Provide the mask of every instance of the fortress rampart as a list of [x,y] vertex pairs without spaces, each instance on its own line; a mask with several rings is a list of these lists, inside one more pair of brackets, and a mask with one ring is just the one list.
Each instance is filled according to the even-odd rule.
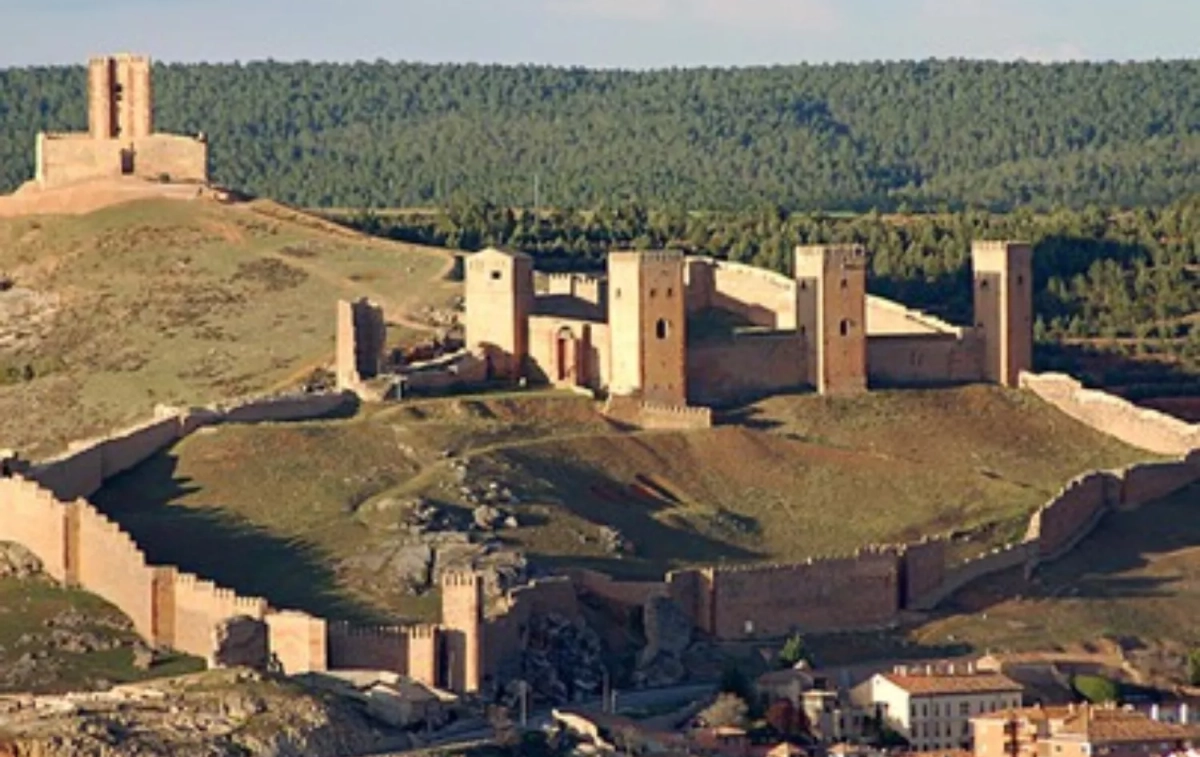
[[1067,375],[1054,373],[1040,374],[1021,372],[1021,386],[1031,391],[1066,414],[1093,428],[1138,448],[1165,455],[1181,455],[1200,447],[1200,424],[1190,424],[1156,410],[1141,408],[1122,398],[1097,390],[1085,389],[1079,381]]

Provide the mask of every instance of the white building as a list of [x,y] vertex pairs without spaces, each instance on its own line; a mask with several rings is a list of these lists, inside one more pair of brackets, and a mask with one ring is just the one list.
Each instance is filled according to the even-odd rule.
[[977,715],[1021,706],[1022,686],[1000,673],[978,672],[970,665],[956,672],[952,666],[942,672],[929,668],[898,668],[892,673],[876,674],[855,689],[852,696],[857,705],[864,707],[878,705],[886,725],[907,739],[914,751],[966,749],[971,745],[970,719]]

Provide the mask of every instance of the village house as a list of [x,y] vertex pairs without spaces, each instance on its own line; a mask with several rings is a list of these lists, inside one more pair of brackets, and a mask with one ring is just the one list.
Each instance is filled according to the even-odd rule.
[[972,664],[958,667],[897,667],[890,673],[876,674],[853,690],[851,699],[862,708],[878,706],[884,723],[908,741],[912,749],[920,751],[970,748],[971,740],[971,717],[1021,707],[1023,690],[1020,685],[1003,674],[977,671]]
[[976,757],[1142,757],[1183,753],[1189,750],[1197,733],[1197,728],[1156,720],[1132,709],[1111,706],[1070,705],[1062,707],[1039,707],[1007,710],[981,714],[972,720]]

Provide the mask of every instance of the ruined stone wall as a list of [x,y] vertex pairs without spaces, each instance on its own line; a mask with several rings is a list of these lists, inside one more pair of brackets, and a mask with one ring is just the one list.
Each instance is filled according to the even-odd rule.
[[133,140],[133,175],[154,180],[165,180],[175,183],[207,183],[208,150],[205,142],[197,138],[167,134],[155,134]]
[[326,621],[298,611],[269,612],[265,617],[269,633],[269,644],[272,656],[282,667],[283,672],[290,675],[309,672],[321,672],[327,670],[327,636]]
[[780,330],[796,330],[798,322],[797,315],[796,281],[767,269],[731,262],[699,257],[686,259],[687,313],[694,313],[707,308],[713,308],[737,314],[754,325]]
[[720,639],[736,639],[756,636],[777,637],[795,630],[817,632],[883,626],[894,621],[899,610],[900,557],[894,551],[866,552],[844,558],[813,560],[802,564],[718,569],[713,575],[713,634]]
[[39,558],[47,574],[59,581],[66,580],[68,563],[65,514],[62,504],[47,490],[40,487],[34,482],[15,477],[0,478],[0,542],[14,542],[22,545]]
[[174,571],[172,585],[174,616],[173,620],[174,634],[170,646],[181,651],[211,660],[211,655],[214,645],[214,633],[218,624],[227,619],[243,616],[261,620],[267,615],[267,603],[260,598],[242,597],[234,592],[191,574]]
[[874,384],[886,386],[923,386],[940,384],[973,382],[982,380],[983,343],[972,332],[962,337],[946,333],[869,336],[867,342],[869,379]]
[[41,186],[49,188],[99,178],[116,178],[122,176],[122,154],[124,144],[116,140],[94,140],[87,134],[38,134],[36,146],[36,179]]
[[452,359],[439,361],[438,365],[407,370],[402,373],[405,392],[416,394],[442,393],[456,389],[463,389],[483,386],[487,381],[487,362],[481,353],[461,351],[454,355]]
[[1095,429],[1136,447],[1160,454],[1181,455],[1200,447],[1200,424],[1190,424],[1155,410],[1141,408],[1123,399],[1098,390],[1085,389],[1079,381],[1067,375],[1054,373],[1038,374],[1022,372],[1020,378],[1021,386],[1031,391],[1066,414]]
[[705,405],[718,405],[800,388],[806,385],[808,373],[805,340],[796,331],[767,334],[739,334],[726,341],[690,344],[687,354],[687,385],[689,402]]
[[680,431],[699,430],[711,428],[713,423],[711,409],[706,407],[667,404],[643,401],[635,397],[611,395],[606,400],[603,411],[604,415],[615,422],[647,430],[670,431]]
[[612,604],[628,608],[643,606],[651,597],[668,596],[668,584],[662,581],[621,581],[599,572],[586,569],[574,569],[567,572],[577,588]]
[[714,629],[713,602],[713,588],[715,568],[688,569],[668,572],[666,578],[669,596],[693,621],[695,627],[706,633],[712,634]]
[[146,638],[154,638],[154,576],[142,553],[129,535],[87,503],[77,502],[68,506],[66,526],[76,532],[78,548],[77,554],[68,556],[74,570],[70,570],[79,585],[105,599],[123,611],[132,621],[139,634]]
[[527,585],[511,590],[488,613],[482,629],[482,669],[485,675],[491,675],[508,659],[521,652],[525,629],[532,615],[554,613],[562,615],[573,620],[581,617],[575,586],[569,577],[564,576],[536,580]]

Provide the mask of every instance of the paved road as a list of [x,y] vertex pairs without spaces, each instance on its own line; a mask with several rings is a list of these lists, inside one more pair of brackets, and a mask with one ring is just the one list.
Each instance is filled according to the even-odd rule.
[[[623,692],[617,694],[618,709],[650,707],[692,698],[696,699],[715,692],[717,683],[708,683]],[[492,738],[492,728],[483,720],[461,721],[446,729],[420,747],[409,751],[437,748],[442,749],[466,746]],[[529,714],[527,728],[539,729],[550,725],[552,718],[551,708],[537,709]],[[569,705],[576,708],[600,709],[602,701],[597,699]],[[404,750],[375,753],[372,757],[386,757],[405,754]]]

